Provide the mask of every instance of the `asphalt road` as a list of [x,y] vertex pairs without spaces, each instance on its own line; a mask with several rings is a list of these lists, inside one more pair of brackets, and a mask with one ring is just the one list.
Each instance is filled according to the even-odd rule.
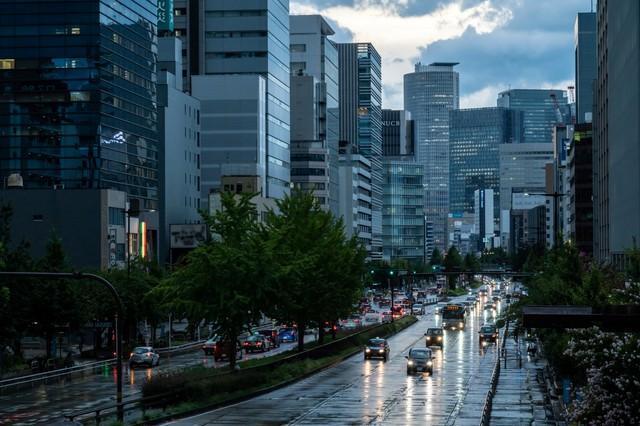
[[[363,360],[362,354],[358,354],[329,369],[289,386],[244,402],[171,423],[173,425],[274,425],[287,424],[342,425],[383,424],[411,425],[416,424],[477,424],[488,385],[481,390],[495,362],[496,351],[493,345],[481,351],[478,341],[477,331],[487,317],[481,309],[474,309],[468,318],[466,331],[446,331],[443,351],[435,348],[434,375],[407,376],[405,356],[410,348],[425,346],[424,333],[428,327],[440,324],[440,317],[433,313],[434,307],[430,306],[419,322],[389,339],[391,354],[389,361],[375,360]],[[453,300],[465,300],[461,297]]]
[[[116,379],[115,368],[105,368],[95,373],[88,373],[83,377],[46,384],[39,384],[32,387],[3,392],[0,396],[0,425],[21,425],[46,424],[71,413],[111,404],[115,402]],[[212,356],[204,356],[202,350],[173,356],[163,355],[160,360],[160,366],[153,368],[136,368],[131,370],[125,362],[123,366],[123,399],[140,397],[142,384],[155,374],[199,364],[209,368],[225,366],[228,362],[215,362]],[[265,353],[248,354],[248,359],[274,355],[287,350],[294,349],[295,343],[286,343],[277,348]],[[242,357],[247,360],[247,354]],[[311,340],[314,336],[308,336]]]

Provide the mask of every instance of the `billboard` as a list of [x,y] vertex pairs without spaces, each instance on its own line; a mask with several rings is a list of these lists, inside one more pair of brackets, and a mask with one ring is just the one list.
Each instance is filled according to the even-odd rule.
[[172,224],[170,227],[170,247],[173,249],[185,249],[194,248],[206,240],[207,229],[205,224]]
[[157,7],[158,28],[158,32],[163,31],[169,31],[173,32],[174,28],[174,19],[173,0],[158,0]]

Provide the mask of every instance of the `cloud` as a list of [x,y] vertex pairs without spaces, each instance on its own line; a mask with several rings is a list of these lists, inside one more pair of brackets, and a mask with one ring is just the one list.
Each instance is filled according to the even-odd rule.
[[[491,33],[512,19],[512,12],[508,8],[495,6],[491,0],[485,0],[473,5],[466,6],[462,0],[455,0],[447,4],[441,4],[434,9],[427,12],[410,15],[406,13],[410,6],[415,6],[418,0],[357,0],[352,5],[336,4],[322,9],[305,0],[292,0],[291,5],[291,14],[321,14],[349,33],[353,42],[372,42],[383,58],[384,107],[402,108],[402,79],[404,74],[413,71],[413,64],[419,60],[424,49],[431,44],[440,41],[458,38],[470,29],[478,35]],[[439,60],[448,60],[457,58],[439,58]]]

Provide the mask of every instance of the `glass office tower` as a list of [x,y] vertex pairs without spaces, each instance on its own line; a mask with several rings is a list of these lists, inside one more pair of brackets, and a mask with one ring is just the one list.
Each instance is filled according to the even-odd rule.
[[404,109],[410,113],[415,125],[415,137],[417,161],[424,166],[425,180],[424,211],[427,222],[426,250],[429,255],[436,246],[442,252],[446,251],[447,239],[447,220],[449,205],[449,110],[459,109],[459,74],[453,70],[456,63],[443,63],[437,62],[429,65],[416,64],[415,72],[404,75]]
[[502,108],[478,108],[474,109],[451,110],[449,122],[450,150],[450,212],[455,215],[473,212],[474,206],[474,190],[492,189],[495,199],[493,204],[495,209],[494,216],[499,218],[500,155],[499,144],[512,143],[519,138],[519,129],[517,117],[520,113]]
[[357,152],[371,161],[372,240],[371,259],[380,259],[382,255],[382,189],[383,171],[381,158],[382,154],[382,97],[381,58],[379,54],[371,43],[350,43],[346,44],[338,44],[339,58],[340,126],[340,141],[347,144],[350,148],[341,147],[341,151],[348,148],[350,152]]
[[576,97],[576,117],[577,123],[586,123],[592,121],[593,109],[595,102],[593,87],[597,78],[597,66],[596,41],[597,37],[596,18],[596,14],[592,12],[590,13],[578,13],[575,21],[574,30]]
[[158,190],[157,107],[156,102],[157,6],[155,1],[140,0],[135,2],[122,0],[52,1],[35,0],[31,1],[0,0],[0,88],[0,174],[4,180],[9,174],[18,173],[22,176],[25,188],[111,188],[126,192],[130,198],[139,199],[143,208],[157,209]]

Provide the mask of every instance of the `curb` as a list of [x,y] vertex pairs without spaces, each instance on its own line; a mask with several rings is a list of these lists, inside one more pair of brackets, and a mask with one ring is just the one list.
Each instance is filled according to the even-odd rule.
[[[182,418],[200,414],[243,402],[248,400],[268,393],[290,385],[314,375],[322,371],[333,367],[351,357],[361,352],[362,348],[354,348],[353,350],[331,363],[306,373],[301,376],[287,380],[269,387],[263,388],[242,396],[215,403],[207,406],[177,414],[162,417],[147,421],[138,422],[133,424],[140,425],[155,425],[174,420],[178,420]],[[418,321],[417,319],[403,328],[390,335],[386,336],[387,338],[396,334],[416,324]]]

